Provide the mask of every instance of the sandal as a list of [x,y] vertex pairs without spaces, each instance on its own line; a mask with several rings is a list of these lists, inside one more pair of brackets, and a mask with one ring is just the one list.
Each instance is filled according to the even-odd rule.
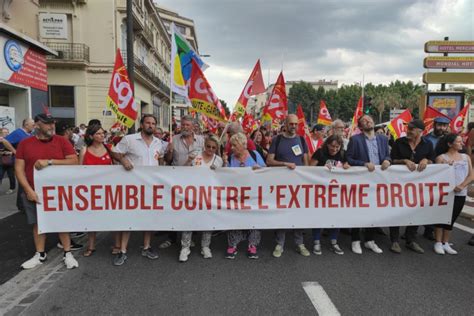
[[114,247],[116,246],[112,247],[112,255],[116,255],[120,253],[121,252],[121,248],[119,247]]
[[84,257],[89,257],[93,255],[93,253],[97,250],[95,249],[87,249],[83,254]]

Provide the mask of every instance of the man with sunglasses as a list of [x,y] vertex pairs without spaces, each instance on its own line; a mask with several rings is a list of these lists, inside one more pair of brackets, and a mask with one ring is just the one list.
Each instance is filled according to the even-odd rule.
[[[298,166],[309,166],[308,148],[304,138],[298,136],[296,132],[298,124],[298,117],[292,113],[286,118],[285,125],[285,132],[275,137],[272,141],[267,158],[267,165],[276,167],[279,166],[283,166],[293,170]],[[284,247],[286,230],[276,230],[276,242],[277,244],[273,252],[273,256],[277,258],[281,257]],[[304,244],[303,234],[303,230],[294,230],[294,238],[297,248],[297,252],[306,257],[310,255],[310,254]]]
[[[427,165],[432,163],[435,159],[435,155],[432,143],[424,137],[422,135],[425,128],[423,121],[416,119],[408,123],[407,131],[407,135],[396,140],[392,148],[391,156],[394,164],[404,164],[412,172],[416,171],[420,172],[424,171]],[[423,255],[424,251],[416,241],[418,226],[407,226],[405,231],[406,241],[406,248]],[[390,227],[390,237],[392,244],[390,251],[398,254],[401,253],[401,249],[399,245],[399,227]]]

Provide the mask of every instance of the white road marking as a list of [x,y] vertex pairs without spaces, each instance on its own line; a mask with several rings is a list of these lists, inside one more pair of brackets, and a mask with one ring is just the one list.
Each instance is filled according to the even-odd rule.
[[474,229],[457,223],[455,223],[454,226],[455,227],[466,232],[471,233],[469,234],[474,234]]
[[333,315],[341,315],[337,309],[321,285],[317,282],[303,282],[302,284],[303,288],[320,316]]

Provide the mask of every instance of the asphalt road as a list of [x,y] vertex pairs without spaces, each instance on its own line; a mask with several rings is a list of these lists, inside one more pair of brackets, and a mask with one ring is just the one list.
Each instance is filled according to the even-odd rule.
[[[388,252],[389,243],[387,237],[377,235],[377,242],[384,248],[384,254],[378,255],[365,251],[362,257],[349,252],[350,236],[342,236],[340,242],[346,252],[342,257],[325,250],[322,256],[303,257],[296,253],[289,239],[283,256],[279,259],[272,258],[273,236],[272,232],[265,232],[259,260],[246,259],[244,246],[235,260],[224,259],[225,235],[213,239],[214,259],[203,260],[194,247],[188,263],[177,263],[178,249],[175,245],[160,252],[160,259],[153,261],[140,257],[141,234],[134,233],[129,253],[129,259],[123,267],[112,267],[110,251],[111,237],[106,235],[98,247],[98,251],[90,258],[79,258],[80,268],[66,272],[58,260],[51,262],[59,267],[53,275],[61,275],[44,287],[50,286],[44,291],[35,291],[22,299],[23,304],[17,304],[14,314],[21,311],[26,315],[103,314],[131,314],[200,315],[206,314],[249,315],[269,314],[284,315],[292,314],[305,315],[314,315],[316,310],[302,287],[303,282],[318,282],[324,289],[334,305],[341,314],[350,314],[465,315],[472,314],[472,296],[474,292],[474,248],[466,244],[471,234],[455,229],[453,236],[453,241],[460,254],[456,256],[439,256],[432,251],[431,242],[420,240],[427,252],[423,256],[404,250],[401,256]],[[38,270],[21,272],[25,274],[42,273],[43,266]],[[306,242],[310,244],[309,231],[306,235]]]
[[[123,267],[113,267],[110,252],[111,234],[104,233],[99,236],[98,251],[90,258],[83,258],[80,251],[75,253],[80,265],[78,269],[67,271],[61,261],[62,252],[54,247],[57,238],[51,234],[48,243],[50,249],[48,262],[37,269],[20,272],[19,265],[34,253],[30,229],[25,223],[24,214],[17,213],[0,220],[0,244],[3,256],[0,257],[0,314],[13,315],[72,315],[109,314],[222,315],[257,315],[264,314],[287,315],[315,315],[316,309],[303,287],[303,282],[317,282],[324,290],[329,300],[339,313],[353,315],[368,314],[403,315],[472,315],[474,286],[474,247],[466,245],[471,233],[455,228],[452,239],[460,255],[454,256],[438,256],[432,250],[432,243],[420,237],[420,242],[427,252],[422,256],[404,249],[401,255],[390,254],[388,236],[377,235],[376,241],[385,252],[380,256],[365,250],[361,257],[350,252],[350,236],[340,235],[340,244],[345,253],[342,257],[328,251],[328,239],[323,239],[323,255],[305,258],[295,252],[291,235],[288,235],[284,254],[279,260],[270,256],[274,246],[273,233],[268,231],[263,234],[259,260],[246,259],[245,244],[240,244],[240,252],[235,260],[224,259],[225,235],[214,237],[212,244],[214,259],[203,260],[196,246],[187,263],[178,263],[178,246],[159,251],[160,259],[153,261],[140,257],[141,233],[133,233],[129,251],[129,259]],[[9,197],[0,196],[0,212],[10,208],[5,206]],[[474,222],[460,218],[459,223],[472,229]],[[307,247],[311,246],[310,231],[304,236]],[[157,245],[164,236],[154,237],[153,244]]]

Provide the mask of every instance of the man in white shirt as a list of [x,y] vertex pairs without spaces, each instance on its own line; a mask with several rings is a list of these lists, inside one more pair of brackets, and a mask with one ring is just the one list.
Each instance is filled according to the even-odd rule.
[[[157,123],[156,117],[150,114],[145,114],[141,119],[141,132],[135,134],[125,135],[113,150],[114,158],[120,162],[126,170],[130,171],[136,166],[158,166],[160,160],[164,155],[166,149],[158,138],[154,137],[154,133]],[[114,265],[119,266],[123,264],[127,258],[126,254],[128,243],[130,236],[130,232],[121,232],[121,250],[114,259]],[[152,232],[144,232],[144,243],[142,251],[142,256],[152,259],[157,259],[159,254],[151,248],[151,242]]]

